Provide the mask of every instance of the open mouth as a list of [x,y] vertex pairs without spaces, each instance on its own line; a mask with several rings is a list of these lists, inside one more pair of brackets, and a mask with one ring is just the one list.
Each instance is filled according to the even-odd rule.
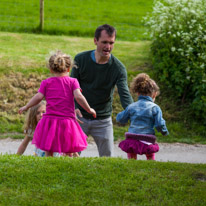
[[103,52],[105,55],[109,55],[110,53],[110,51],[108,50],[103,50]]

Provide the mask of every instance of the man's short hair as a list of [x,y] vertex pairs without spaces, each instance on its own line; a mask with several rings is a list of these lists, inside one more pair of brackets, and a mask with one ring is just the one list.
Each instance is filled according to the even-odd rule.
[[116,30],[113,26],[106,24],[100,26],[96,29],[95,33],[95,37],[98,41],[101,36],[101,33],[104,29],[108,35],[111,36],[115,33],[115,39],[116,37]]

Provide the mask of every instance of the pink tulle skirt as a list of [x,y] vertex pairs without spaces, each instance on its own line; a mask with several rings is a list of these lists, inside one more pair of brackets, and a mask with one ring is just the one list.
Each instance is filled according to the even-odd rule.
[[35,130],[34,135],[32,142],[32,144],[35,144],[37,148],[39,148],[42,150],[51,152],[68,153],[78,152],[82,151],[87,148],[87,143],[86,139],[87,137],[76,120],[71,118],[72,119],[66,118],[68,119],[52,117],[44,116],[43,117],[39,122]]
[[[156,143],[155,143],[148,145],[140,141],[140,140],[138,139],[142,139],[143,137],[144,141],[147,135],[143,135],[142,138],[141,137],[141,135],[137,135],[139,136],[135,139],[135,133],[132,137],[131,133],[125,133],[126,139],[120,142],[119,145],[120,148],[127,153],[132,153],[141,155],[144,154],[148,154],[155,153],[159,151],[159,145]],[[151,138],[150,135],[148,135],[148,138]]]

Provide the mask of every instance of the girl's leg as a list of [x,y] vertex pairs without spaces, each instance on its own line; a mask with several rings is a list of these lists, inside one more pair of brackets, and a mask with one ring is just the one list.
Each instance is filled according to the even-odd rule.
[[128,160],[129,159],[137,159],[137,154],[133,153],[127,153]]
[[73,153],[73,157],[79,157],[79,156],[78,152],[74,152],[76,153]]
[[75,157],[79,157],[79,156],[78,152],[73,152],[75,153],[64,153],[63,157],[64,156]]
[[46,157],[50,157],[49,156],[53,157],[53,152],[47,151],[45,151],[45,153]]
[[152,154],[146,154],[147,160],[155,160],[155,153],[150,153]]
[[72,157],[73,155],[73,153],[64,153],[63,157],[64,156],[67,156]]

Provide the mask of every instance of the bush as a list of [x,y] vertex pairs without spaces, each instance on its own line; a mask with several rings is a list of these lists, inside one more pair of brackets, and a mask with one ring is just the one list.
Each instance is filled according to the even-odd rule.
[[178,98],[185,102],[185,101],[190,102],[190,106],[193,113],[200,119],[205,119],[206,111],[206,20],[206,0],[163,0],[161,2],[155,0],[152,15],[146,17],[145,22],[148,27],[152,41],[151,51],[152,53],[155,72],[158,76],[159,80],[168,86]]

